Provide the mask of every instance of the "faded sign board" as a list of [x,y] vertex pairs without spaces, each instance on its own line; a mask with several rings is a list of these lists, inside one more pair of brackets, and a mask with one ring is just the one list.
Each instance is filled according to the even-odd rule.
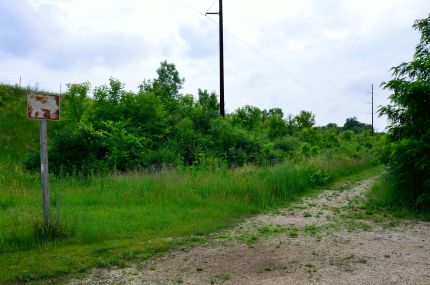
[[43,120],[60,120],[60,95],[52,95],[38,94],[32,93],[28,95],[28,109],[27,107],[28,118],[32,119]]

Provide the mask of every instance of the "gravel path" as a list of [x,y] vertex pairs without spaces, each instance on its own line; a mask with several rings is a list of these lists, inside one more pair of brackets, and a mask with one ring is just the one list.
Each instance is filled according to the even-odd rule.
[[392,218],[381,215],[367,215],[359,206],[373,180],[369,179],[354,185],[350,182],[322,192],[317,196],[304,199],[290,208],[273,213],[253,217],[233,228],[207,238],[194,247],[173,250],[162,256],[150,259],[127,268],[115,269],[95,269],[82,279],[71,280],[69,284],[259,284],[430,284],[430,223],[403,220],[398,222]]

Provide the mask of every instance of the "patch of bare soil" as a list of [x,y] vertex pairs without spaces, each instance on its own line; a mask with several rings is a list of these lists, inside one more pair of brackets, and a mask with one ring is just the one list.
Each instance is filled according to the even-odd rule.
[[127,268],[115,269],[95,269],[82,279],[71,280],[69,284],[310,284],[430,284],[430,223],[403,220],[398,222],[392,218],[376,214],[368,215],[358,206],[372,183],[372,178],[353,185],[348,183],[336,188],[323,191],[317,196],[304,199],[292,207],[275,213],[252,217],[236,227],[210,237],[196,247],[173,250],[163,256],[153,258]]

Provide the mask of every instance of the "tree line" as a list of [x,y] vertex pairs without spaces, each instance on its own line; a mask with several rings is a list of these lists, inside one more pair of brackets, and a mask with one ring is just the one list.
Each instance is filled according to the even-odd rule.
[[[224,118],[218,115],[219,103],[215,93],[200,89],[196,97],[180,93],[184,80],[180,75],[174,64],[163,61],[157,70],[157,77],[151,80],[144,80],[136,92],[127,91],[123,83],[113,78],[109,79],[109,83],[92,89],[89,82],[68,84],[68,90],[62,99],[62,121],[51,125],[49,156],[51,171],[58,174],[79,174],[101,173],[115,170],[124,172],[139,169],[159,170],[164,167],[194,167],[198,168],[217,167],[237,167],[249,163],[261,165],[269,165],[289,159],[307,158],[321,154],[353,156],[360,157],[373,147],[374,141],[369,138],[371,126],[358,122],[355,117],[348,118],[343,128],[332,124],[323,127],[315,127],[315,117],[312,112],[302,111],[296,115],[285,115],[280,107],[264,110],[249,105],[239,108]],[[38,151],[34,150],[24,164],[29,169],[39,169]]]

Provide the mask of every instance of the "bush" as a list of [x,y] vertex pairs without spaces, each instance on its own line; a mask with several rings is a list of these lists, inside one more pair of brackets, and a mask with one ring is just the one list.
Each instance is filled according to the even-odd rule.
[[[49,158],[49,168],[51,173],[58,174],[85,174],[105,172],[106,168],[102,161],[103,157],[107,154],[107,149],[103,147],[99,137],[91,127],[84,126],[77,129],[65,129],[57,132],[49,142],[48,156]],[[40,166],[40,157],[39,150],[35,150],[30,153],[24,162],[24,166],[30,170],[38,170]]]
[[255,162],[259,156],[261,148],[261,144],[254,135],[254,137],[249,133],[240,128],[231,125],[225,120],[221,118],[218,118],[211,121],[210,134],[213,140],[213,144],[215,152],[217,155],[228,161],[230,166],[240,166],[248,162]]
[[299,139],[296,137],[290,136],[286,136],[276,140],[274,143],[274,148],[283,152],[288,156],[292,156],[296,150],[299,144]]

